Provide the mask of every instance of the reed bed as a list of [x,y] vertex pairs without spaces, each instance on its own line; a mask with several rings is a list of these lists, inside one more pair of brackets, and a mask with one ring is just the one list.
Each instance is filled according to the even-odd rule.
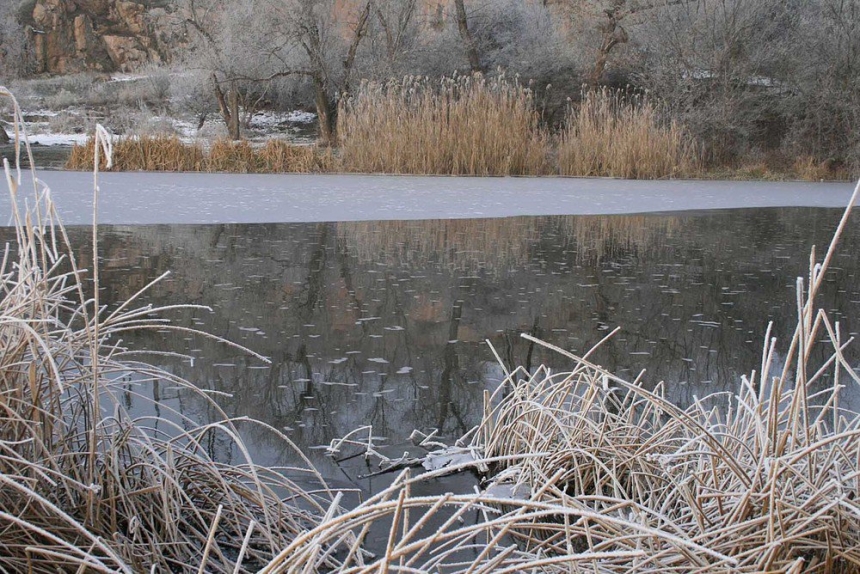
[[303,146],[290,144],[281,140],[268,140],[263,147],[256,149],[257,171],[264,173],[283,173],[292,172],[303,173],[330,172],[339,170],[337,159],[332,152],[331,148],[320,148],[313,146]]
[[[254,465],[241,438],[242,427],[256,422],[229,419],[206,392],[188,382],[139,361],[117,343],[131,329],[165,329],[188,333],[187,329],[154,317],[172,310],[137,305],[139,294],[110,311],[100,305],[98,294],[98,266],[89,275],[77,267],[64,230],[55,213],[49,189],[35,185],[31,192],[22,188],[20,174],[5,164],[18,243],[6,246],[0,264],[0,502],[0,568],[5,572],[250,572],[265,564],[298,534],[317,524],[334,498],[312,466],[275,470]],[[197,394],[217,417],[202,425],[161,404],[162,416],[131,417],[122,397],[129,397],[145,412],[156,412],[159,405],[141,406],[152,398],[152,384],[170,385],[180,393]],[[205,447],[214,434],[237,452],[239,463],[227,465],[212,458]],[[292,443],[276,430],[265,427],[289,447]],[[93,296],[87,296],[87,275],[94,281]],[[26,201],[28,210],[21,212],[18,206]],[[12,98],[2,87],[0,95]]]
[[384,83],[364,82],[354,96],[345,99],[340,109],[338,131],[341,144],[343,169],[351,172],[462,175],[541,175],[550,173],[548,137],[539,126],[531,91],[503,76],[491,79],[476,75],[433,80],[420,77],[409,77]]
[[693,175],[697,169],[696,144],[677,122],[663,120],[656,105],[647,98],[605,88],[586,92],[579,106],[571,106],[558,142],[557,159],[560,174],[574,176],[603,176],[633,179],[656,179]]
[[[187,143],[174,136],[143,136],[116,140],[113,144],[113,171],[223,172],[234,173],[304,173],[337,171],[336,160],[330,149],[323,149],[312,146],[293,145],[281,140],[270,140],[260,147],[254,146],[246,141],[215,140],[207,151],[199,142]],[[73,146],[65,168],[75,170],[87,170],[92,168],[95,155],[95,140],[89,140],[86,144]],[[102,160],[101,170],[108,170],[106,162]]]
[[256,159],[254,151],[249,142],[244,140],[238,141],[232,141],[223,139],[219,139],[214,142],[209,150],[207,160],[206,171],[221,172],[247,173],[255,171],[256,163]]
[[[246,141],[217,140],[207,149],[198,143],[185,143],[175,136],[139,136],[115,141],[114,169],[118,171],[198,171],[244,173],[339,172],[495,176],[538,175],[597,176],[649,179],[696,175],[700,167],[694,142],[677,122],[662,119],[658,106],[646,98],[610,89],[586,92],[579,106],[572,106],[558,135],[552,135],[541,126],[531,90],[501,75],[488,79],[481,75],[464,75],[434,80],[420,76],[385,82],[363,82],[355,94],[342,99],[338,116],[339,155],[335,155],[330,148],[293,145],[274,139],[259,148]],[[89,169],[94,159],[93,141],[73,148],[66,167],[75,170]],[[803,173],[819,173],[808,166]]]

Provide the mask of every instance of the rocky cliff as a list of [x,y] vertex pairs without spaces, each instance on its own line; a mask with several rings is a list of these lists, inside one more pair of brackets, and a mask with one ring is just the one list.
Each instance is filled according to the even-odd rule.
[[30,0],[22,5],[21,14],[26,23],[32,53],[36,61],[36,71],[62,74],[88,70],[104,72],[131,71],[147,63],[161,63],[170,59],[171,51],[182,43],[185,32],[183,22],[170,0]]

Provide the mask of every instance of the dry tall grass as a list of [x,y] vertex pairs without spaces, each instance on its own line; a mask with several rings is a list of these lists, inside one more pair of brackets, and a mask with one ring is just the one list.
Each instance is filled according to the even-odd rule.
[[[205,161],[202,146],[195,144],[187,144],[174,136],[141,136],[117,140],[113,145],[113,169],[120,171],[204,171]],[[67,169],[88,170],[92,168],[95,157],[95,139],[90,139],[85,145],[74,145],[66,165]],[[100,169],[105,171],[107,167],[104,157]]]
[[[31,193],[21,187],[21,176],[4,163],[18,239],[15,246],[7,245],[0,262],[0,499],[0,568],[5,572],[244,572],[257,569],[300,533],[317,523],[333,500],[319,475],[310,467],[275,471],[252,463],[240,435],[241,426],[255,422],[229,419],[203,389],[128,356],[117,342],[130,329],[188,330],[152,316],[169,310],[137,305],[139,293],[110,312],[99,304],[97,266],[92,273],[94,298],[86,296],[86,274],[76,266],[64,229],[56,217],[49,190],[35,183]],[[143,407],[153,396],[151,385],[160,383],[179,388],[180,393],[196,393],[220,419],[201,425],[163,404]],[[212,459],[205,446],[214,435],[232,445],[241,462],[228,465]],[[143,412],[164,412],[164,416],[131,417],[122,397],[130,397]],[[291,448],[289,440],[274,429],[269,430]],[[26,200],[30,210],[21,213],[18,206]],[[0,96],[12,97],[3,87]],[[321,490],[307,489],[316,482]]]
[[355,172],[463,175],[541,175],[550,172],[548,160],[548,138],[539,127],[531,91],[503,77],[490,80],[478,75],[447,78],[435,81],[427,78],[411,77],[385,83],[363,83],[355,95],[346,99],[339,113],[339,132],[344,170]]
[[311,146],[292,145],[281,140],[268,140],[264,146],[256,150],[257,171],[264,173],[285,173],[289,172],[302,173],[330,172],[339,170],[337,161],[330,148],[319,148]]
[[691,175],[697,167],[695,143],[675,121],[665,122],[660,119],[657,107],[649,99],[607,89],[586,92],[581,103],[577,108],[571,107],[558,143],[558,164],[561,175],[619,177],[633,179],[655,179]]
[[[117,140],[113,145],[113,171],[221,172],[234,173],[297,173],[326,172],[336,170],[336,161],[330,149],[323,149],[312,146],[293,145],[280,140],[270,140],[261,147],[256,147],[245,141],[215,140],[207,151],[200,143],[186,143],[174,136],[143,136]],[[92,168],[95,155],[95,143],[91,139],[85,145],[74,145],[65,168],[75,170],[87,170]],[[100,169],[107,170],[103,160]]]
[[[490,79],[477,75],[436,79],[409,77],[384,83],[364,82],[355,95],[342,99],[339,117],[340,156],[336,157],[329,148],[296,146],[272,139],[260,148],[243,141],[216,140],[207,151],[198,143],[185,144],[174,136],[140,136],[115,142],[115,171],[197,171],[249,173],[322,172],[342,171],[376,173],[498,176],[511,175],[542,175],[607,176],[640,179],[651,179],[693,175],[698,168],[695,143],[677,123],[661,121],[657,107],[648,99],[606,89],[586,93],[580,106],[571,109],[561,134],[551,138],[540,125],[531,90],[501,75]],[[67,169],[90,169],[94,155],[94,142],[73,148]]]

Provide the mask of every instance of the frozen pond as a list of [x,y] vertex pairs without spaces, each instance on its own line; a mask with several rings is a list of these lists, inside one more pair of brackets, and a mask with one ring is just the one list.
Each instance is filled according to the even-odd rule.
[[[158,305],[189,303],[211,306],[215,313],[183,311],[170,317],[176,325],[195,327],[244,344],[272,360],[271,366],[206,339],[154,332],[131,334],[124,342],[134,348],[182,352],[194,357],[194,361],[153,356],[152,360],[206,388],[226,393],[216,399],[229,415],[251,415],[285,431],[334,479],[342,476],[315,448],[362,425],[373,424],[375,434],[397,444],[414,429],[438,429],[447,437],[458,437],[479,419],[483,390],[496,388],[502,373],[485,341],[490,341],[507,365],[569,367],[569,362],[521,339],[524,331],[581,354],[617,326],[622,329],[593,359],[630,380],[644,368],[649,386],[665,380],[670,398],[683,405],[711,391],[735,389],[740,375],[757,368],[767,321],[774,321],[775,335],[786,345],[795,319],[795,277],[805,275],[811,245],[826,246],[842,210],[819,208],[751,208],[709,211],[628,215],[552,216],[440,220],[190,225],[106,225],[101,228],[102,301],[115,306],[166,270],[173,273],[143,300]],[[860,219],[853,219],[818,302],[853,337],[860,329]],[[154,389],[158,403],[202,421],[210,416],[197,396],[165,386]],[[283,455],[262,435],[249,437],[256,455],[262,463],[284,463]],[[92,258],[87,227],[71,227],[70,233],[84,266]],[[844,405],[859,409],[857,391]],[[857,364],[856,343],[848,357]],[[129,392],[128,405],[135,410],[135,396]]]
[[[100,176],[99,220],[106,224],[182,224],[267,223],[480,218],[552,215],[620,214],[759,207],[845,207],[853,186],[845,183],[791,183],[712,181],[638,181],[567,178],[466,178],[360,175],[264,175],[132,173],[105,173]],[[92,222],[92,173],[49,171],[39,175],[50,186],[63,220],[68,225]],[[8,223],[9,199],[5,193],[0,194],[0,224]]]

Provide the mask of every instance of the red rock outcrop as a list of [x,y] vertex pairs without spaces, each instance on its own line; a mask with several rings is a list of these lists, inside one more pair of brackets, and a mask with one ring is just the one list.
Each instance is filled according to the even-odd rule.
[[38,72],[57,73],[61,74],[88,70],[105,72],[131,71],[147,63],[160,63],[170,58],[171,50],[181,43],[184,33],[182,20],[170,8],[170,4],[165,3],[164,7],[155,7],[131,0],[37,0],[33,8],[29,29]]

